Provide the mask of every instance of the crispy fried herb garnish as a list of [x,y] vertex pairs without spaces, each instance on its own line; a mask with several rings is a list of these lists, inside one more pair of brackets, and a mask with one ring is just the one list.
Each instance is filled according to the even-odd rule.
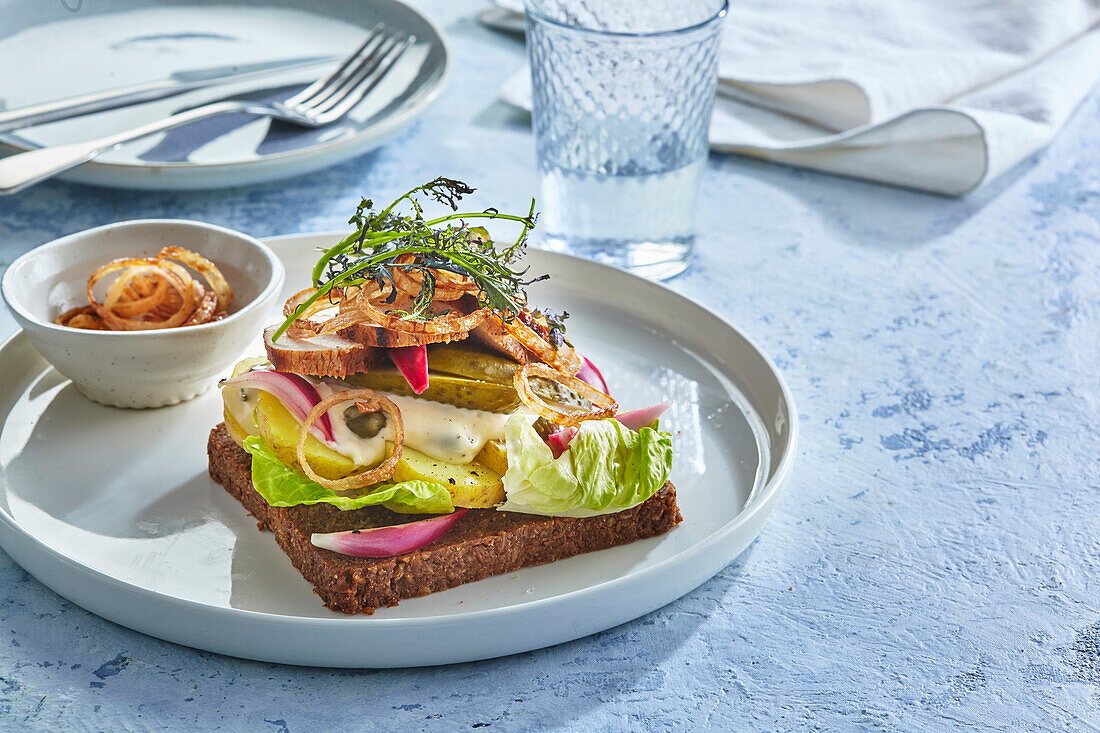
[[[476,190],[461,181],[440,177],[406,193],[378,212],[370,199],[363,199],[349,222],[357,231],[325,251],[312,270],[312,281],[317,290],[276,331],[274,338],[280,337],[305,309],[337,288],[360,286],[372,281],[379,285],[392,284],[394,270],[421,275],[421,288],[408,310],[391,310],[392,314],[408,319],[430,320],[445,313],[431,311],[437,279],[430,270],[447,271],[471,278],[478,287],[476,296],[480,306],[491,308],[510,323],[526,305],[526,286],[546,278],[525,279],[527,271],[513,268],[525,250],[529,231],[535,226],[534,199],[526,216],[503,214],[494,208],[478,212],[453,213],[425,220],[422,202],[426,198],[445,205],[455,212],[462,198]],[[522,229],[515,242],[498,249],[483,226],[469,226],[468,219],[502,219],[521,223]],[[560,317],[555,316],[550,322],[556,348],[561,341],[564,328]],[[412,262],[396,262],[403,255],[412,255]],[[402,204],[412,213],[398,211]],[[388,302],[394,302],[396,287]]]
[[538,316],[542,316],[546,321],[549,331],[549,341],[555,349],[559,348],[565,343],[565,339],[564,335],[566,327],[564,322],[569,316],[568,312],[564,311],[560,314],[548,308],[536,309],[532,312]]

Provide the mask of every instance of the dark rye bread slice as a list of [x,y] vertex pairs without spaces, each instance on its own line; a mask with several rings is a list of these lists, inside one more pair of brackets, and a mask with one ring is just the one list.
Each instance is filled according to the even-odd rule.
[[259,528],[272,530],[279,545],[329,608],[349,614],[372,613],[376,608],[397,605],[399,600],[425,595],[498,574],[623,544],[665,533],[682,521],[675,499],[675,490],[670,482],[643,504],[623,512],[584,519],[539,516],[486,509],[471,509],[457,525],[435,542],[412,553],[390,558],[355,558],[312,546],[310,534],[392,525],[424,517],[396,514],[378,506],[344,512],[326,504],[288,508],[270,507],[251,484],[251,457],[230,438],[223,423],[212,430],[208,442],[209,474],[258,519]]

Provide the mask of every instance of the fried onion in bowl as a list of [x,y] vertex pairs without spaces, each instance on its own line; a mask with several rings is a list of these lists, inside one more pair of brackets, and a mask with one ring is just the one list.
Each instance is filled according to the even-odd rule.
[[[209,323],[225,317],[233,298],[232,289],[216,265],[203,256],[181,247],[164,247],[155,257],[122,258],[111,261],[97,268],[88,279],[85,290],[90,305],[73,308],[61,314],[54,322],[65,327],[93,330],[132,331],[155,330]],[[94,294],[95,287],[112,273],[118,273],[109,286],[103,301],[99,303]],[[192,270],[200,274],[207,284],[191,275]]]

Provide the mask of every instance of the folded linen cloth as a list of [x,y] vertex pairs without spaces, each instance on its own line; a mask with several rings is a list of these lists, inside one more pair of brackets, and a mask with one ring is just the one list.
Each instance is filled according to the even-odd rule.
[[[711,149],[740,153],[816,170],[949,195],[961,195],[975,190],[1049,143],[1100,78],[1100,4],[1086,0],[816,0],[734,0],[723,31],[719,89],[710,131]],[[525,69],[504,83],[500,96],[509,103],[531,109],[530,73]],[[498,0],[498,5],[521,12],[519,0]]]

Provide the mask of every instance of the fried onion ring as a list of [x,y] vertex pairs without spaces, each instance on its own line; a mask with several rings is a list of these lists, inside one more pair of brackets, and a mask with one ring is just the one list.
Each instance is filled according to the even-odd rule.
[[[119,258],[96,269],[88,279],[85,290],[89,305],[71,309],[54,320],[60,325],[76,328],[130,331],[161,329],[185,325],[199,325],[224,317],[233,296],[230,287],[217,267],[205,257],[180,247],[165,247],[154,257]],[[106,276],[119,272],[109,286],[102,303],[95,300],[94,289]],[[209,285],[209,289],[192,275],[189,267],[200,274]]]
[[[392,477],[401,458],[404,445],[404,430],[402,417],[399,409],[385,394],[369,389],[352,389],[333,394],[316,404],[308,414],[300,429],[296,453],[299,465],[308,477],[322,486],[335,490],[345,490],[361,488]],[[361,412],[372,410],[380,410],[386,413],[394,424],[394,448],[392,454],[375,468],[340,479],[327,479],[317,474],[308,463],[305,448],[313,424],[332,407],[345,401],[354,401]]]
[[183,264],[201,274],[217,297],[217,306],[216,310],[221,311],[227,309],[233,298],[233,293],[228,283],[220,271],[211,261],[195,252],[176,246],[166,246],[157,255],[157,261],[169,260]]
[[[155,320],[166,320],[182,306],[183,299],[178,292],[174,290],[170,290],[163,302],[151,310],[145,315]],[[205,291],[199,283],[192,281],[192,288],[195,289],[195,297],[196,301],[200,300]]]
[[[324,324],[309,319],[309,317],[322,310],[333,307],[331,303],[327,300],[320,299],[304,309],[291,324],[287,330],[287,336],[291,338],[305,338],[317,335]],[[293,295],[284,304],[283,313],[288,318],[295,315],[295,311],[317,292],[317,288],[306,288]],[[340,289],[333,289],[329,294],[329,299],[338,298],[342,300],[343,294]]]
[[102,320],[90,305],[74,307],[73,308],[61,314],[55,321],[58,325],[89,330],[108,330]]
[[217,295],[212,291],[206,290],[199,303],[189,318],[184,322],[183,326],[197,325],[210,322],[216,319],[218,300]]
[[[109,288],[104,300],[103,307],[121,317],[127,318],[152,312],[164,301],[168,294],[170,285],[160,269],[152,265],[129,267],[122,272]],[[155,283],[149,293],[147,287],[149,283]]]
[[86,293],[90,304],[111,330],[146,330],[175,327],[181,325],[191,314],[195,307],[195,296],[191,284],[192,280],[183,268],[177,265],[182,272],[182,276],[173,269],[160,269],[169,283],[180,295],[182,299],[181,307],[167,319],[149,321],[134,317],[124,317],[116,314],[95,299],[93,292],[95,285],[107,275],[115,271],[137,267],[145,268],[158,266],[157,260],[149,258],[126,258],[114,260],[102,266],[92,273],[87,282]]
[[556,349],[545,339],[532,328],[516,318],[509,322],[501,318],[503,328],[526,348],[547,364],[571,377],[576,375],[582,367],[582,362],[569,345],[563,344]]
[[481,324],[491,311],[487,308],[480,308],[468,314],[455,313],[435,317],[427,320],[407,319],[383,311],[372,301],[378,297],[365,296],[361,292],[356,299],[356,307],[366,320],[377,326],[396,332],[410,334],[454,334],[467,333]]
[[[346,316],[341,319],[342,325],[333,327],[333,321],[354,309],[356,297],[366,291],[371,293],[371,297],[387,297],[394,291],[388,283],[380,287],[374,282],[363,288],[352,287],[346,288],[334,288],[324,297],[317,300],[302,311],[287,329],[287,336],[291,338],[308,338],[334,332],[363,321],[356,311],[354,316]],[[317,292],[318,288],[305,288],[294,295],[284,303],[283,313],[288,318],[295,314],[295,311]],[[309,318],[319,312],[334,308],[338,308],[338,314],[323,321],[312,320]]]
[[[618,409],[617,402],[611,397],[577,378],[553,369],[545,364],[529,363],[519,367],[514,374],[513,383],[524,405],[540,416],[555,424],[565,426],[576,426],[587,420],[612,417]],[[569,388],[592,403],[594,408],[590,411],[578,410],[562,411],[547,403],[533,388],[529,381],[531,377],[539,377],[557,382]]]
[[[473,279],[459,274],[434,268],[428,268],[435,280],[434,300],[442,302],[448,302],[460,299],[464,295],[477,292],[480,288]],[[423,281],[423,274],[419,271],[410,272],[400,267],[393,267],[391,271],[395,287],[401,292],[414,297],[418,295],[421,289]],[[411,264],[415,259],[410,255],[403,255],[394,261],[398,264]]]

